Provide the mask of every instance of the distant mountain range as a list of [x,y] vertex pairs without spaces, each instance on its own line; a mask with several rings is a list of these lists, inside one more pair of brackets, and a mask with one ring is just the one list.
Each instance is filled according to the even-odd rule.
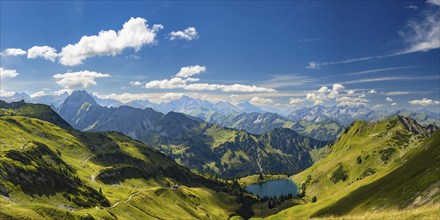
[[365,121],[378,120],[388,118],[398,115],[415,118],[420,124],[424,125],[433,124],[440,125],[440,114],[430,112],[425,110],[417,111],[416,112],[403,109],[401,110],[386,112],[388,111],[376,111],[368,108],[364,106],[324,106],[318,105],[316,106],[308,107],[296,110],[295,110],[286,117],[289,119],[295,121],[301,120],[305,120],[311,122],[318,122],[329,119],[338,123],[346,127],[351,124],[355,120],[367,120]]
[[335,140],[339,134],[343,130],[343,126],[327,118],[323,120],[312,122],[305,120],[301,120],[297,121],[289,120],[275,113],[257,113],[254,112],[250,113],[242,113],[238,115],[228,115],[214,114],[211,118],[210,122],[219,124],[223,126],[247,131],[253,134],[262,134],[270,131],[276,128],[289,128],[301,135],[319,140]]
[[322,147],[328,143],[299,135],[295,131],[285,128],[279,128],[275,131],[268,132],[261,135],[255,135],[245,131],[226,128],[216,124],[206,123],[201,119],[180,113],[172,112],[165,114],[156,111],[150,108],[141,109],[128,106],[123,106],[111,108],[101,106],[86,91],[75,91],[61,104],[57,111],[65,120],[75,128],[84,131],[119,131],[131,137],[142,141],[157,148],[183,165],[204,172],[222,175],[226,177],[231,177],[259,173],[299,172],[314,163],[308,151]]
[[[287,127],[292,129],[303,135],[324,140],[335,139],[341,129],[336,127],[347,127],[355,120],[378,120],[392,117],[396,115],[400,115],[413,118],[423,125],[434,124],[440,127],[440,113],[431,112],[427,110],[407,110],[405,109],[394,111],[373,110],[363,106],[325,106],[319,105],[297,109],[286,115],[278,114],[275,110],[268,107],[258,107],[248,102],[245,102],[234,105],[228,102],[222,102],[212,103],[205,100],[183,96],[168,102],[154,103],[147,100],[135,100],[127,103],[123,103],[113,99],[103,99],[93,95],[89,95],[94,99],[96,103],[102,106],[109,107],[130,106],[136,108],[151,108],[165,114],[169,112],[178,112],[199,118],[211,123],[216,123],[226,127],[242,129],[254,134],[259,134],[267,132],[274,128],[283,127]],[[29,103],[38,103],[50,105],[56,110],[68,96],[67,92],[59,96],[53,95],[45,95],[32,98],[25,93],[18,93],[9,97],[1,97],[1,99],[10,102],[23,100]],[[330,130],[321,125],[329,124],[330,121],[333,124]],[[308,124],[314,124],[311,129]]]
[[20,93],[15,93],[14,95],[6,97],[4,96],[0,96],[0,99],[5,101],[8,102],[13,102],[24,101],[27,103],[34,103],[45,104],[50,106],[55,109],[70,95],[66,92],[60,95],[46,95],[33,97],[33,98],[27,94],[23,92]]
[[[99,105],[95,98],[84,91],[75,91],[60,104],[56,112],[48,105],[27,103],[23,101],[11,103],[0,101],[0,124],[2,128],[1,136],[0,177],[0,193],[3,197],[2,203],[8,205],[0,211],[0,219],[28,218],[81,219],[88,212],[90,217],[149,219],[147,218],[202,218],[225,219],[239,215],[246,219],[268,205],[268,201],[257,201],[245,193],[237,181],[225,181],[217,176],[235,178],[242,175],[264,173],[296,173],[291,177],[298,185],[299,192],[296,198],[288,200],[296,205],[281,206],[276,212],[271,212],[269,218],[302,219],[312,217],[351,215],[395,209],[430,208],[434,203],[436,211],[429,216],[438,216],[439,183],[438,179],[440,132],[435,124],[422,126],[416,120],[427,122],[436,116],[422,112],[414,113],[398,112],[394,117],[372,121],[353,120],[345,129],[338,124],[360,117],[372,118],[386,115],[379,112],[370,112],[362,106],[354,109],[318,106],[309,113],[302,112],[304,119],[296,122],[272,113],[242,113],[223,120],[231,127],[242,127],[262,134],[253,134],[244,130],[228,128],[185,114],[174,112],[162,113],[149,108],[140,109],[128,106],[106,107]],[[292,129],[302,129],[307,133],[320,136],[319,132],[342,129],[335,141],[320,141],[300,135]],[[404,218],[419,218],[422,212],[405,214]],[[331,120],[338,114],[347,117],[338,122]],[[182,165],[206,174],[196,174]],[[256,175],[244,179],[260,178]],[[125,134],[142,141],[134,140]],[[316,133],[310,133],[312,127]]]

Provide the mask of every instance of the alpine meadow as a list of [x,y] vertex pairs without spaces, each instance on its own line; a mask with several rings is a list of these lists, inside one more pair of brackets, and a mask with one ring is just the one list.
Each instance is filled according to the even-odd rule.
[[402,1],[320,1],[297,0],[277,1],[121,1],[22,1],[0,0],[0,220],[79,219],[95,220],[194,219],[287,219],[341,219],[440,220],[440,0]]

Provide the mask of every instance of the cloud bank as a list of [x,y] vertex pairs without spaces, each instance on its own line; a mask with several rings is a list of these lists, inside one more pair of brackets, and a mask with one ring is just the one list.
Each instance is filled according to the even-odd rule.
[[26,51],[19,48],[8,48],[6,49],[2,52],[1,53],[2,56],[21,56],[26,54]]
[[19,75],[16,70],[12,70],[8,69],[0,68],[0,79],[8,79],[17,77]]
[[428,106],[431,105],[440,105],[440,101],[433,100],[431,99],[424,98],[420,100],[413,100],[408,102],[409,104],[414,105]]
[[77,88],[86,88],[92,85],[96,85],[97,84],[95,80],[97,78],[103,78],[112,77],[108,74],[106,74],[90,71],[84,70],[86,71],[73,72],[61,74],[57,74],[53,76],[53,77],[58,85],[62,86],[67,90],[69,90]]

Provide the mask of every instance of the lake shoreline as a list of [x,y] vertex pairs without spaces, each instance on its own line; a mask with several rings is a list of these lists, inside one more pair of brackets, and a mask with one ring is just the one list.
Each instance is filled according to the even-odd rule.
[[262,177],[264,178],[261,179],[259,174],[254,174],[256,175],[250,175],[239,179],[238,181],[241,187],[245,188],[250,185],[254,184],[258,184],[266,182],[273,180],[288,179],[289,177],[288,175],[282,174],[262,174]]

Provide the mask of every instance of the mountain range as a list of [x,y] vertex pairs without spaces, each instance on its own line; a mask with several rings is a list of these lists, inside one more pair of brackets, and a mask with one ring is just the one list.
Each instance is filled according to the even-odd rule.
[[298,172],[310,166],[313,162],[309,152],[322,147],[329,141],[321,141],[302,136],[290,129],[284,128],[278,128],[260,135],[255,135],[243,130],[236,130],[205,122],[201,119],[180,113],[172,112],[165,114],[156,111],[150,108],[141,109],[128,106],[123,106],[112,108],[101,106],[86,91],[75,91],[62,103],[57,111],[61,117],[78,130],[87,131],[118,131],[152,146],[174,159],[179,163],[188,167],[202,172],[220,175],[226,177],[234,177],[260,173]]
[[[266,217],[270,219],[300,219],[312,217],[339,217],[356,219],[374,215],[386,219],[396,215],[393,210],[405,209],[405,217],[399,212],[397,218],[430,218],[438,216],[439,187],[440,183],[438,178],[440,134],[436,125],[420,125],[417,120],[407,116],[397,115],[385,119],[370,121],[355,120],[342,130],[334,141],[321,141],[303,136],[288,127],[299,126],[303,123],[318,124],[336,123],[324,114],[313,123],[307,120],[296,122],[271,113],[242,113],[235,126],[258,122],[269,121],[277,126],[261,126],[270,131],[256,134],[207,122],[199,118],[176,112],[161,113],[149,108],[140,109],[128,106],[106,107],[99,105],[93,96],[84,91],[76,91],[66,98],[55,113],[53,106],[27,103],[23,101],[10,103],[0,101],[0,126],[4,128],[0,134],[1,145],[0,166],[0,205],[8,207],[0,210],[0,219],[32,218],[73,219],[84,218],[90,219],[203,218],[219,219],[232,218]],[[268,203],[279,200],[260,200],[246,193],[235,180],[227,181],[219,177],[234,178],[250,174],[268,174],[283,173],[293,174],[290,178],[298,184],[299,192],[296,198],[289,199],[273,210]],[[340,111],[342,115],[348,112],[367,117],[364,109]],[[259,130],[259,126],[246,128]],[[326,114],[330,110],[320,109]]]
[[[305,121],[316,123],[323,121],[332,121],[344,127],[348,126],[355,120],[378,120],[392,117],[396,115],[400,115],[414,118],[423,125],[433,124],[440,125],[440,112],[432,112],[424,109],[414,110],[410,110],[402,109],[393,111],[375,110],[366,107],[362,105],[358,106],[329,106],[317,105],[293,110],[289,113],[285,114],[285,110],[281,111],[274,108],[266,107],[259,107],[254,105],[249,102],[243,102],[235,105],[225,101],[213,103],[205,100],[183,96],[168,102],[154,103],[147,100],[135,100],[125,103],[109,98],[100,98],[96,95],[90,94],[97,104],[107,107],[118,107],[124,105],[143,109],[148,107],[165,114],[172,111],[182,113],[196,117],[212,123],[219,123],[227,126],[230,122],[222,123],[223,118],[231,118],[238,117],[237,119],[243,118],[247,113],[257,113],[262,114],[269,113],[276,114],[284,119],[283,120],[296,122]],[[3,95],[0,99],[9,102],[15,102],[23,100],[28,103],[37,103],[50,105],[56,110],[69,95],[67,92],[60,95],[45,95],[32,97],[23,92],[7,97]],[[250,129],[249,132],[257,134],[269,131],[266,128],[261,131]],[[232,128],[243,129],[241,125],[237,127],[232,126]],[[272,125],[268,125],[268,127],[277,127]],[[253,114],[249,117],[255,117]],[[245,115],[239,116],[241,114]]]

